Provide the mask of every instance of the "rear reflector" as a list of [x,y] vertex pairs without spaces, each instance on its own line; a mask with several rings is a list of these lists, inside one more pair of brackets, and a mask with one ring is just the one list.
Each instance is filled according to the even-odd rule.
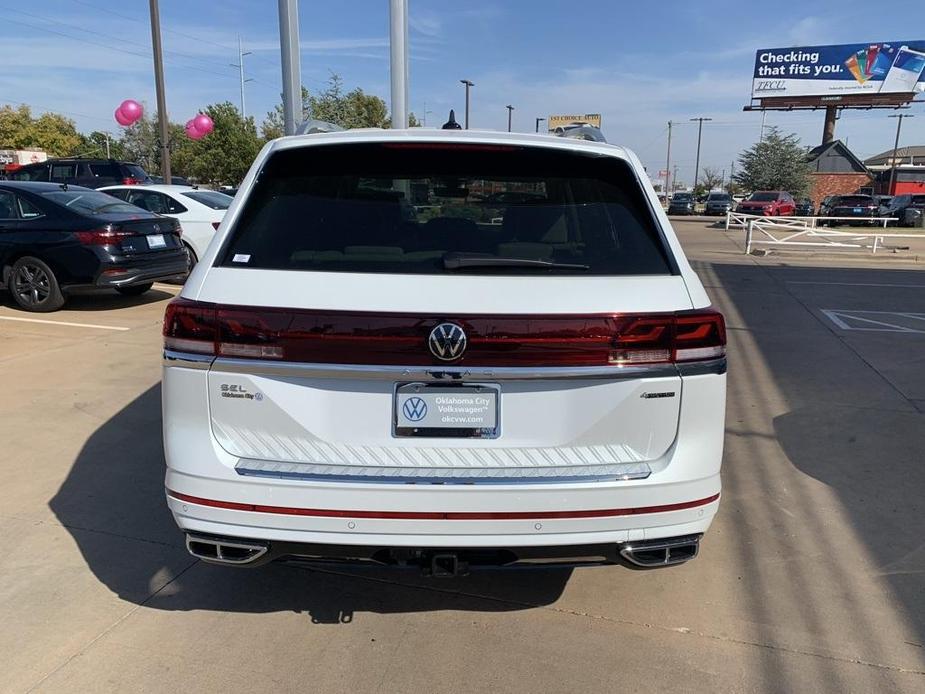
[[427,348],[431,329],[448,319],[444,316],[318,311],[217,305],[178,298],[168,304],[164,324],[165,349],[238,358],[279,360],[310,363],[418,366],[442,365],[511,367],[524,366],[625,366],[709,360],[724,356],[726,339],[723,317],[713,309],[646,315],[626,314],[575,316],[465,316],[450,318],[461,326],[467,335],[467,348],[460,358],[452,362],[439,361]]
[[212,222],[211,224],[214,230],[218,230],[218,229],[220,226],[220,222]]

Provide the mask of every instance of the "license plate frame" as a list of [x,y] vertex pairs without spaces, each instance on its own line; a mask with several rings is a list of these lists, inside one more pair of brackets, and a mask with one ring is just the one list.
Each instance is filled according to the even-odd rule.
[[[444,383],[400,382],[395,384],[392,396],[392,436],[398,438],[489,439],[498,439],[501,435],[501,385],[496,383]],[[488,398],[488,412],[477,413],[473,416],[487,416],[486,426],[416,426],[400,411],[405,401],[416,396],[428,406],[420,420],[426,424],[433,421],[429,410],[433,407],[435,396],[445,395],[458,401],[461,398]],[[459,413],[460,416],[468,416],[467,413]],[[482,407],[475,403],[472,407]]]
[[153,234],[146,237],[148,248],[152,250],[162,249],[167,247],[166,239],[164,234]]

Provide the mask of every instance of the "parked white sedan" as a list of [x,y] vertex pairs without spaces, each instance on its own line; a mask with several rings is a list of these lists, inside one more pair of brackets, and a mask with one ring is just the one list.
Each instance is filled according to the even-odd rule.
[[100,189],[105,192],[151,212],[176,218],[181,223],[183,241],[190,253],[192,267],[203,256],[215,232],[218,228],[233,198],[220,192],[179,185],[122,185],[105,187]]

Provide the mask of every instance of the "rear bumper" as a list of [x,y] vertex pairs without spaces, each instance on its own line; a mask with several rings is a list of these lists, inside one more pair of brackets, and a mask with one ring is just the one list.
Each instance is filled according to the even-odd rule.
[[188,252],[184,249],[170,254],[167,258],[122,261],[108,265],[103,265],[96,277],[93,286],[100,288],[114,288],[149,282],[181,279],[187,275],[189,268]]

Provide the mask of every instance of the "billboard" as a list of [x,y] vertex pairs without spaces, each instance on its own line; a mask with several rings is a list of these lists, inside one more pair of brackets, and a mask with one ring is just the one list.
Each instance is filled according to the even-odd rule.
[[547,121],[547,127],[550,132],[554,131],[557,127],[564,127],[576,123],[586,123],[597,128],[601,127],[601,114],[585,114],[583,115],[549,115]]
[[925,40],[878,43],[767,49],[757,51],[753,75],[752,98],[797,97],[809,97],[874,96],[880,94],[911,94],[925,92]]

